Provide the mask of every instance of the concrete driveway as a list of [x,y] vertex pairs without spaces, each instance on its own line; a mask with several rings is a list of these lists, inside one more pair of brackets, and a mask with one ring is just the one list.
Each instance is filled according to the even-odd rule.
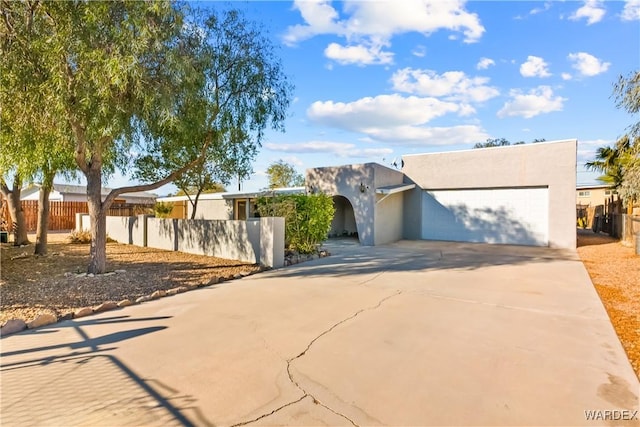
[[1,340],[1,422],[2,426],[50,425],[199,425],[638,425],[639,384],[584,268],[573,253],[540,248],[428,242],[400,242],[390,246],[370,248],[333,243],[334,256],[122,309],[6,337]]

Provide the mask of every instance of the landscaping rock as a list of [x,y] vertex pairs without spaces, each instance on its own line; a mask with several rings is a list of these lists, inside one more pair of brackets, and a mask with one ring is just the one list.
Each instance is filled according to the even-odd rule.
[[253,273],[249,271],[243,271],[239,274],[243,277],[246,277],[251,275]]
[[166,296],[166,291],[162,290],[157,290],[151,294],[151,299],[158,299]]
[[126,270],[120,269],[119,270],[115,270],[114,273],[118,274],[122,274],[126,273]]
[[239,279],[243,277],[240,273],[237,273],[233,275],[233,279]]
[[94,308],[94,312],[98,313],[101,312],[112,310],[118,308],[118,304],[114,301],[108,301],[101,304]]
[[178,288],[174,288],[167,290],[166,293],[167,296],[172,296],[177,294],[178,292]]
[[93,308],[89,307],[85,307],[78,310],[74,313],[74,318],[78,318],[83,317],[90,315],[94,313]]
[[146,295],[144,296],[142,296],[136,299],[136,303],[140,303],[150,301],[152,298],[150,296]]
[[20,319],[9,319],[0,329],[0,336],[4,336],[10,334],[16,333],[25,330],[27,327],[26,323]]
[[123,308],[121,307],[126,307],[134,304],[128,299],[125,299],[120,301],[117,304],[118,307]]
[[44,313],[46,314],[41,314],[27,324],[27,328],[31,329],[52,324],[57,322],[57,317],[49,313]]
[[189,291],[189,287],[185,286],[181,286],[177,288],[178,292],[179,293],[183,293]]
[[213,285],[219,283],[219,278],[216,276],[212,276],[208,283],[209,285]]
[[115,272],[108,272],[103,274],[102,273],[101,277],[105,277],[112,276],[116,274]]

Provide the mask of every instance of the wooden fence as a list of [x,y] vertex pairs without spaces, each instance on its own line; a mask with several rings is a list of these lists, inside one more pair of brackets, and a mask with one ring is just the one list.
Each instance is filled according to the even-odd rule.
[[[88,206],[87,202],[68,202],[50,201],[49,230],[53,231],[60,230],[71,230],[75,228],[75,219],[76,213],[88,213]],[[144,213],[153,213],[153,205],[144,205],[136,204],[120,203],[112,205],[107,214],[109,216],[133,216]],[[38,201],[29,200],[21,202],[25,217],[26,226],[28,232],[35,232],[37,228],[37,217]],[[4,231],[10,231],[12,222],[10,216],[6,200],[3,200],[0,209],[0,223]]]

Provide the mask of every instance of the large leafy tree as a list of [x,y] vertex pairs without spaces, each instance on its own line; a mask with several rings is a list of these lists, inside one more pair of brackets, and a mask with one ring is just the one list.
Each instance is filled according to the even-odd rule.
[[[231,128],[246,129],[260,136],[268,123],[280,126],[289,98],[279,64],[258,32],[250,31],[243,43],[222,45],[228,50],[216,50],[216,36],[223,37],[242,29],[248,24],[235,13],[229,13],[230,20],[221,22],[215,14],[199,22],[186,22],[182,6],[165,1],[139,2],[114,1],[105,2],[65,2],[3,3],[3,33],[7,34],[8,48],[22,53],[9,56],[20,66],[21,57],[31,56],[51,72],[37,89],[46,106],[69,130],[70,138],[61,140],[65,152],[72,153],[77,167],[86,179],[92,239],[88,272],[103,273],[106,266],[106,212],[118,195],[128,192],[153,190],[174,180],[204,160],[212,146]],[[118,168],[126,172],[135,172],[134,166],[153,166],[153,173],[138,173],[144,184],[113,189],[103,201],[101,193],[102,181]],[[29,43],[17,42],[24,39],[24,29],[30,26],[37,28]],[[267,56],[247,57],[246,44],[258,52],[264,47]],[[213,79],[206,72],[211,70],[225,78]],[[270,64],[276,64],[275,74],[267,75]],[[32,14],[23,13],[25,8],[34,9]],[[202,123],[211,125],[202,133]]]
[[[3,20],[0,26],[0,50],[3,60],[0,65],[0,113],[1,117],[0,138],[3,148],[0,152],[1,192],[8,198],[11,215],[16,228],[15,244],[27,243],[26,227],[20,201],[20,188],[23,183],[37,180],[41,181],[35,253],[46,254],[49,207],[48,198],[56,173],[68,173],[74,166],[72,153],[64,150],[69,141],[68,127],[64,121],[60,121],[57,112],[46,105],[46,98],[40,89],[51,75],[51,71],[46,67],[47,61],[42,60],[43,56],[41,26],[38,22],[38,2],[25,2],[17,7],[3,2]],[[11,190],[6,181],[12,182]]]
[[[585,164],[588,169],[599,171],[603,174],[598,179],[602,182],[610,185],[614,188],[618,189],[618,193],[627,204],[630,214],[632,210],[634,201],[640,199],[640,119],[630,125],[626,134],[619,138],[613,146],[605,146],[598,148],[595,158]],[[614,86],[613,96],[616,98],[616,107],[624,109],[636,118],[640,112],[640,71],[635,71],[626,76],[620,76]]]
[[[190,197],[193,218],[196,212],[198,198],[203,191],[215,181],[226,185],[234,178],[242,179],[250,174],[251,166],[264,135],[264,131],[268,126],[281,130],[290,100],[292,87],[284,75],[280,62],[274,54],[274,47],[255,24],[247,20],[239,11],[231,10],[224,12],[209,14],[195,13],[190,19],[193,38],[201,38],[196,50],[198,72],[203,76],[203,84],[188,102],[181,103],[177,112],[175,125],[170,132],[160,132],[161,136],[158,141],[164,144],[188,147],[168,153],[157,150],[137,159],[138,177],[142,179],[154,179],[184,163],[200,150],[200,159],[193,168],[176,181],[176,185],[186,192],[196,190]],[[186,141],[197,141],[195,145],[187,145]]]
[[278,160],[269,165],[266,171],[269,182],[269,188],[276,188],[296,186],[300,186],[304,185],[304,176],[296,171],[294,166],[282,160]]

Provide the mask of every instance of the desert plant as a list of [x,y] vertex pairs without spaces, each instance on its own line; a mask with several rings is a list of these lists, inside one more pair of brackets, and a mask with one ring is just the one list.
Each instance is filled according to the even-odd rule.
[[269,197],[260,197],[257,202],[259,215],[263,217],[268,216],[285,217],[285,249],[292,251],[296,251],[300,253],[315,253],[318,245],[327,238],[327,234],[330,228],[334,213],[334,207],[332,198],[326,194],[298,195],[285,195]]
[[173,209],[173,204],[169,203],[162,202],[158,202],[154,207],[154,210],[156,217],[161,218],[168,218],[171,213]]
[[88,230],[84,230],[78,231],[74,230],[67,236],[67,241],[72,244],[86,244],[91,242],[91,235]]

